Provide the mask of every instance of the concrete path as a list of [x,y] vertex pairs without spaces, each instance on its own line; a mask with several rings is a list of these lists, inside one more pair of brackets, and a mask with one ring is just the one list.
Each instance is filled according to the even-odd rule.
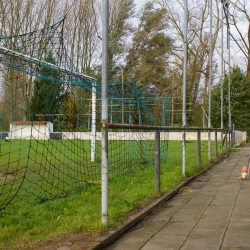
[[250,178],[244,181],[239,181],[237,178],[243,166],[247,165],[250,152],[250,144],[245,144],[241,148],[230,154],[230,156],[214,167],[205,175],[198,178],[187,186],[191,189],[186,188],[179,194],[168,201],[167,208],[157,214],[152,216],[146,221],[138,225],[137,229],[131,230],[106,249],[109,250],[164,250],[220,250],[250,250]]

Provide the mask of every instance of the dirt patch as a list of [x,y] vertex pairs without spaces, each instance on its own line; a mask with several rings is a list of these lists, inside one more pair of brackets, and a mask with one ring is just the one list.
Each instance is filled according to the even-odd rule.
[[96,241],[92,241],[97,237],[102,235],[100,234],[91,234],[84,233],[80,234],[71,236],[67,236],[60,240],[53,242],[49,244],[38,247],[38,246],[32,249],[39,250],[83,250],[87,249],[92,246],[96,244]]
[[14,178],[13,176],[9,175],[5,175],[0,173],[0,180],[4,180]]

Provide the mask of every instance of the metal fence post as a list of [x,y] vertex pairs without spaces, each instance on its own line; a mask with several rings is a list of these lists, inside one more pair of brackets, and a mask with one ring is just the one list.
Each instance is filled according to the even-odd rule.
[[102,222],[104,226],[108,226],[108,55],[108,43],[109,37],[108,39],[109,29],[109,0],[103,0],[102,3]]
[[[111,98],[111,110],[110,119],[110,123],[113,123],[113,101]],[[112,132],[112,129],[110,129],[110,132]]]
[[199,129],[197,132],[197,163],[200,167],[201,163],[201,132]]
[[157,130],[155,132],[155,188],[157,192],[160,192],[160,132],[161,131]]
[[223,135],[223,130],[221,130],[221,153],[223,153],[223,138],[224,140]]
[[[187,127],[187,122],[186,124],[187,119],[186,114],[186,99],[187,79],[187,60],[188,46],[187,42],[188,26],[188,0],[185,0],[184,5],[184,56],[183,75],[183,94],[182,121],[182,126],[183,128]],[[186,133],[185,129],[183,129],[182,134],[182,174],[185,178],[186,174]]]
[[228,143],[227,136],[227,130],[225,130],[225,150],[227,150],[227,141]]
[[[223,65],[224,61],[223,54],[224,53],[223,48],[223,30],[224,22],[223,24],[224,12],[224,3],[222,0],[221,5],[221,51],[222,49],[221,56],[221,129],[223,129],[223,80],[224,72]],[[223,130],[221,130],[221,153],[223,153]]]
[[[213,54],[212,47],[212,38],[213,40],[212,31],[212,25],[213,27],[212,18],[212,0],[210,0],[209,5],[210,3],[210,12],[209,10],[210,18],[210,46],[209,63],[209,102],[208,127],[210,130],[211,126],[211,95],[212,77],[212,58]],[[210,162],[211,158],[211,132],[209,129],[208,134],[208,159]]]
[[231,148],[231,132],[229,128],[228,132],[229,138],[229,148]]
[[215,130],[215,156],[216,158],[218,154],[217,153],[217,130]]

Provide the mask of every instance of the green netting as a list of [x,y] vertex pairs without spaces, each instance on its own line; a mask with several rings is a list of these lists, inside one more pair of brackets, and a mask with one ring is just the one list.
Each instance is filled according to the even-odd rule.
[[[1,126],[0,165],[0,209],[10,205],[18,205],[28,202],[42,202],[59,197],[63,197],[75,192],[81,192],[90,185],[94,185],[101,180],[101,84],[94,79],[79,73],[73,65],[74,56],[69,57],[68,44],[63,38],[63,20],[50,27],[27,34],[10,37],[0,37],[0,74],[1,78],[0,115]],[[135,82],[109,82],[109,118],[111,123],[123,123],[151,125],[169,125],[170,117],[171,97],[155,92],[153,88],[139,90]],[[122,175],[127,174],[154,164],[154,131],[109,130],[109,157],[110,181],[114,181]],[[168,133],[161,133],[161,162],[167,162],[167,143]]]

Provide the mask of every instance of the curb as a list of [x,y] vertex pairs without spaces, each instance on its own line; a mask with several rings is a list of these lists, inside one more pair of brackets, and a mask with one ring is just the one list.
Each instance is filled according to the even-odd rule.
[[144,217],[151,213],[159,204],[166,201],[170,199],[176,194],[185,186],[195,179],[209,170],[215,165],[219,163],[224,156],[228,154],[229,153],[224,153],[226,154],[221,155],[215,162],[211,163],[208,167],[204,169],[198,174],[184,181],[180,184],[173,190],[163,194],[161,197],[156,200],[136,214],[129,217],[122,223],[125,223],[113,231],[101,237],[99,237],[93,242],[98,241],[99,241],[97,244],[87,249],[90,250],[103,250],[103,249],[111,244],[136,224],[141,221]]

